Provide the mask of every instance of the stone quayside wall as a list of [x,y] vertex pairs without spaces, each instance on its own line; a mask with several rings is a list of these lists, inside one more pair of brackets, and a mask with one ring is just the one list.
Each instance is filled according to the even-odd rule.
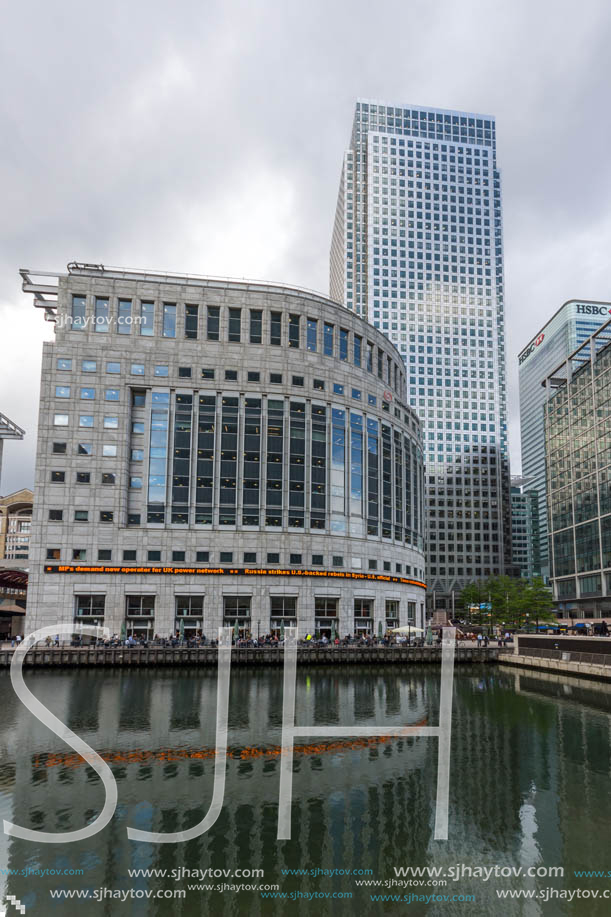
[[[148,647],[137,648],[115,647],[108,648],[78,647],[49,648],[39,647],[30,650],[25,658],[24,667],[46,667],[128,666],[133,667],[160,666],[200,666],[217,667],[217,649],[213,647]],[[297,660],[299,665],[341,665],[431,663],[441,664],[441,646],[410,647],[394,646],[390,647],[306,647],[297,649]],[[284,659],[283,649],[268,647],[233,647],[232,652],[232,665],[247,666],[282,666]],[[497,660],[499,649],[495,647],[480,648],[474,647],[456,647],[455,658],[456,663],[470,663],[493,662]],[[13,649],[0,650],[0,669],[9,667],[14,653]]]

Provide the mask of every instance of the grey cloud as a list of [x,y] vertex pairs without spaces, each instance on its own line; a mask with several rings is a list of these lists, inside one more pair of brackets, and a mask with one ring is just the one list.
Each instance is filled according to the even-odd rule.
[[327,291],[328,251],[340,169],[356,96],[487,112],[497,116],[505,218],[510,433],[514,466],[519,464],[516,352],[569,296],[607,298],[611,291],[608,252],[611,246],[608,94],[611,12],[605,0],[581,2],[422,2],[265,2],[117,2],[96,6],[61,1],[14,4],[7,10],[0,40],[0,75],[5,91],[0,109],[3,143],[0,149],[3,218],[0,251],[0,369],[2,377],[0,409],[30,431],[25,444],[7,446],[3,492],[32,483],[40,343],[49,330],[20,291],[17,267],[62,269],[71,258],[202,273],[260,276]]

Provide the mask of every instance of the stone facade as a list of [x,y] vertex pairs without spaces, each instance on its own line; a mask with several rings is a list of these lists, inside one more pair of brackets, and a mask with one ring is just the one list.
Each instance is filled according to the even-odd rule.
[[421,427],[415,413],[405,403],[405,369],[396,348],[376,329],[326,298],[290,287],[72,266],[59,280],[54,342],[44,344],[27,624],[26,631],[60,622],[103,623],[113,631],[167,635],[179,629],[215,636],[219,626],[237,621],[241,631],[260,635],[297,621],[300,632],[374,633],[396,624],[424,625],[424,499]]

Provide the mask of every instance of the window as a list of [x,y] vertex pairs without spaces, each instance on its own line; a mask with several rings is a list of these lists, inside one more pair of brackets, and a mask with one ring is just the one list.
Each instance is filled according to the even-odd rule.
[[57,370],[62,371],[72,371],[72,359],[58,358],[56,364]]
[[98,561],[112,561],[112,551],[109,549],[99,549],[97,556]]
[[82,360],[81,367],[82,372],[89,372],[93,373],[97,371],[97,362],[94,360],[88,360],[84,359],[86,360]]
[[289,348],[300,348],[300,315],[289,314]]
[[361,390],[356,389],[352,387],[352,398],[359,401],[362,399],[362,394]]
[[294,626],[296,623],[297,609],[297,599],[293,596],[270,596],[271,629],[277,632],[282,625],[289,626]]
[[154,368],[154,376],[161,377],[167,377],[169,374],[169,369],[168,365],[156,365]]
[[176,304],[170,303],[163,303],[163,312],[162,337],[175,338],[176,336]]
[[344,563],[344,559],[343,556],[333,555],[332,560],[332,565],[335,567],[343,567]]
[[63,442],[54,442],[52,445],[52,450],[53,454],[66,454],[67,448],[67,443]]
[[142,489],[142,477],[131,476],[129,480],[129,485],[130,489]]
[[86,443],[82,442],[77,444],[77,454],[82,456],[89,455],[93,454],[93,443]]
[[324,391],[325,387],[325,383],[323,380],[319,379],[314,379],[313,382],[313,388],[316,390]]
[[114,485],[116,482],[116,473],[110,473],[106,472],[101,474],[101,483],[104,485]]
[[131,549],[123,550],[123,561],[137,561],[137,554],[136,550]]
[[243,562],[246,564],[256,564],[257,560],[257,556],[256,552],[245,552],[243,556]]
[[203,563],[209,563],[209,551],[196,551],[196,562]]
[[147,560],[153,562],[161,561],[161,550],[147,550]]
[[241,309],[237,308],[229,308],[228,333],[228,341],[238,343],[241,341]]
[[109,313],[109,299],[105,297],[96,297],[95,302],[95,332],[108,333],[109,329],[110,314]]
[[128,514],[127,523],[129,526],[140,525],[141,519],[140,514]]
[[323,334],[324,336],[323,342],[324,354],[328,356],[333,356],[334,342],[334,325],[325,322]]
[[86,297],[83,295],[73,295],[72,302],[70,330],[81,331],[85,329],[86,315]]
[[54,426],[68,426],[69,420],[69,414],[54,414]]
[[315,566],[323,566],[324,560],[323,555],[317,554],[313,554],[312,557],[312,565]]
[[90,472],[76,472],[76,484],[90,484]]
[[104,523],[113,522],[114,517],[114,513],[111,511],[100,511],[99,518],[100,523]]
[[130,455],[130,461],[135,462],[143,461],[144,457],[144,450],[139,448],[132,448]]
[[233,563],[233,552],[220,552],[220,562],[229,564]]
[[185,551],[177,550],[172,550],[172,562],[185,562]]
[[372,406],[376,406],[377,402],[377,400],[376,396],[369,394],[368,395],[368,404]]
[[118,310],[117,329],[119,334],[131,334],[132,316],[132,301],[128,299],[118,299]]
[[153,336],[154,332],[154,302],[146,301],[141,301],[140,308],[140,336]]
[[256,371],[249,371],[247,374],[247,381],[252,383],[256,383],[260,382],[260,372]]
[[107,401],[120,401],[120,393],[118,389],[105,389],[104,400]]
[[225,618],[239,619],[250,618],[251,610],[251,596],[224,596],[223,601]]
[[79,415],[79,427],[93,428],[94,424],[94,419],[93,415]]
[[311,352],[316,352],[317,348],[317,334],[318,320],[311,318],[307,318],[306,339],[306,349]]
[[56,521],[60,522],[63,521],[63,510],[59,509],[50,509],[48,517],[50,521]]
[[103,423],[103,427],[106,429],[118,429],[119,424],[118,421],[118,416],[104,416]]
[[56,386],[55,391],[55,398],[70,398],[71,390],[70,386]]
[[383,568],[385,572],[390,572],[391,568],[391,563],[388,561],[384,561],[383,564]]
[[279,553],[275,552],[267,552],[267,564],[280,564],[280,557]]
[[293,386],[302,387],[304,386],[304,377],[302,376],[297,376],[293,375],[292,378],[292,384]]
[[214,306],[208,306],[207,311],[207,339],[210,341],[219,341],[220,315],[220,307]]
[[315,613],[316,617],[337,617],[338,609],[338,598],[315,597]]
[[341,361],[348,361],[348,348],[349,334],[348,330],[340,328],[339,349],[339,356]]
[[74,522],[88,522],[88,511],[82,510],[74,510]]
[[344,393],[344,384],[334,383],[333,386],[333,390],[334,394],[343,395]]
[[65,483],[65,471],[60,471],[54,470],[56,471],[51,471],[51,482],[58,483]]
[[144,375],[145,369],[144,364],[138,363],[132,363],[131,366],[130,371],[132,375]]
[[375,559],[370,558],[368,561],[368,569],[371,570],[377,570],[377,560]]
[[144,407],[146,402],[146,392],[141,390],[137,390],[133,389],[131,395],[131,403],[132,407]]
[[277,346],[281,346],[282,342],[282,312],[271,312],[270,317],[270,345]]
[[211,368],[203,368],[201,371],[201,375],[202,379],[214,380],[215,376],[215,371]]
[[46,548],[46,559],[49,560],[53,559],[54,560],[60,560],[60,548]]
[[118,362],[106,362],[105,369],[106,373],[115,374],[119,374],[121,369],[121,364]]
[[263,314],[262,310],[256,310],[250,309],[250,333],[249,338],[251,344],[262,344],[262,320]]
[[282,384],[283,378],[282,374],[280,373],[270,373],[270,383],[273,384]]
[[86,560],[86,549],[72,549],[72,560],[82,561]]
[[178,367],[178,374],[179,378],[192,378],[192,367]]
[[228,381],[237,381],[237,379],[238,375],[237,370],[226,369],[225,372],[225,380]]
[[105,610],[105,595],[101,594],[96,594],[92,595],[75,595],[75,616],[78,618],[82,617],[93,618],[104,618]]
[[103,444],[102,449],[102,455],[105,457],[117,457],[117,446],[114,444]]
[[354,365],[361,367],[362,349],[362,337],[355,334],[354,337],[353,356],[354,354]]
[[302,563],[302,554],[298,553],[291,553],[289,557],[290,564],[299,565],[303,564]]
[[155,607],[155,596],[149,595],[130,595],[126,597],[126,618],[153,618]]
[[199,308],[197,304],[191,305],[187,304],[185,307],[185,338],[190,339],[197,339],[198,335],[198,316]]

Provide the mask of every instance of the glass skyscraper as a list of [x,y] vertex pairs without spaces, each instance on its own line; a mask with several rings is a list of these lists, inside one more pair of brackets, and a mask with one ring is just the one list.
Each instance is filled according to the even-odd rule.
[[412,106],[397,107],[361,99],[357,102],[350,144],[344,156],[330,256],[330,296],[370,321],[395,343],[407,366],[407,399],[424,423],[428,511],[428,583],[437,608],[449,607],[449,594],[471,580],[507,571],[511,558],[510,506],[506,422],[502,237],[500,174],[496,166],[495,120],[490,116]]
[[522,471],[531,481],[530,487],[539,494],[539,543],[536,549],[540,558],[542,576],[547,581],[550,576],[547,509],[544,428],[544,405],[547,396],[542,383],[548,374],[594,333],[610,317],[611,303],[578,300],[571,300],[564,303],[561,307],[523,349],[519,355],[519,381]]

